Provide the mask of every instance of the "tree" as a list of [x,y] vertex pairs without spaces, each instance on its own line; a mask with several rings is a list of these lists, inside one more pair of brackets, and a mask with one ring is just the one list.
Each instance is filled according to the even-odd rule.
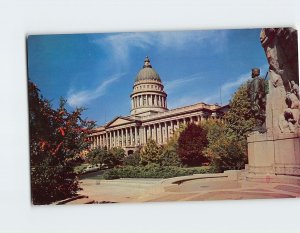
[[222,133],[217,140],[210,142],[209,146],[206,148],[204,153],[211,159],[211,164],[215,172],[222,172],[226,170],[236,170],[243,169],[247,160],[246,151],[247,147],[243,143],[243,142],[234,138],[227,137],[226,133]]
[[120,147],[115,147],[111,148],[108,152],[109,156],[111,159],[111,165],[112,167],[120,165],[122,165],[125,155],[125,150]]
[[30,81],[28,83],[29,107],[30,146],[30,156],[31,188],[32,202],[35,204],[48,204],[55,201],[66,198],[76,193],[78,189],[78,180],[73,168],[80,162],[82,162],[81,153],[88,149],[90,144],[87,136],[91,131],[95,124],[91,121],[83,120],[81,116],[83,109],[79,108],[70,113],[65,108],[66,101],[61,99],[59,108],[56,110],[52,108],[50,102],[42,97],[39,90],[35,84]]
[[230,136],[228,131],[227,124],[220,121],[210,120],[205,123],[204,127],[207,131],[208,146],[204,151],[205,156],[209,159],[213,168],[214,172],[222,172],[226,170],[234,169],[242,169],[247,161],[246,152],[247,148],[244,143],[244,140],[238,140],[236,136]]
[[125,152],[122,148],[118,147],[111,148],[109,151],[108,149],[99,147],[94,149],[89,152],[87,157],[88,162],[94,165],[99,165],[100,170],[101,169],[104,168],[109,168],[120,165],[123,163],[124,155],[125,157]]
[[238,140],[246,140],[247,135],[255,126],[256,121],[251,109],[251,102],[248,91],[250,83],[248,82],[242,85],[235,93],[232,98],[230,102],[230,107],[229,111],[225,115],[225,120],[227,124],[228,136],[233,137],[237,137]]
[[92,164],[95,165],[99,165],[99,168],[102,169],[102,168],[111,164],[110,159],[111,161],[111,159],[109,155],[107,150],[99,147],[90,151],[87,156],[87,161]]
[[216,171],[220,172],[231,169],[243,169],[247,160],[247,134],[253,130],[257,122],[261,121],[264,113],[253,113],[253,109],[251,109],[251,101],[249,92],[250,82],[246,82],[244,85],[243,83],[234,94],[230,102],[230,109],[225,115],[225,123],[219,122],[208,122],[205,126],[209,143],[204,152],[207,157],[210,158],[212,164]]
[[158,146],[154,140],[150,139],[144,147],[142,148],[140,156],[141,156],[141,164],[144,165],[151,164],[149,163],[161,164],[162,148],[163,147]]
[[206,158],[204,157],[203,150],[207,145],[208,143],[206,136],[206,130],[204,129],[200,126],[192,123],[187,126],[180,135],[178,141],[178,153],[182,163],[185,165],[191,166],[200,165],[204,162],[206,162]]
[[129,155],[128,156],[124,158],[123,163],[126,166],[139,166],[141,161],[140,151],[139,153],[139,151],[135,151],[133,154]]

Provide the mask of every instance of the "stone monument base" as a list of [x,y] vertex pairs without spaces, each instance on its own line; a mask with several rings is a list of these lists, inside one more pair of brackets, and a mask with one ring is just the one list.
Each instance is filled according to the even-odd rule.
[[300,132],[299,130],[294,133],[283,133],[268,131],[265,133],[260,133],[256,131],[249,134],[247,141],[248,141],[248,164],[246,176],[246,180],[260,181],[264,181],[268,179],[272,182],[276,181],[289,179],[289,175],[292,181],[299,180],[295,182],[300,185],[300,180],[295,178],[300,178]]

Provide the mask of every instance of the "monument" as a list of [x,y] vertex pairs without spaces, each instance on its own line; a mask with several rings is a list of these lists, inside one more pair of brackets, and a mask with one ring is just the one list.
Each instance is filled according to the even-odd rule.
[[[299,90],[298,57],[297,30],[290,28],[272,28],[268,29],[262,29],[260,36],[261,43],[266,55],[269,65],[268,95],[266,95],[265,132],[255,130],[248,135],[248,166],[246,180],[265,181],[267,176],[269,182],[278,182],[282,180],[293,183],[300,184],[300,111]],[[253,101],[260,101],[263,96],[256,96]]]
[[252,131],[258,131],[262,133],[266,131],[265,124],[265,109],[266,101],[267,87],[265,79],[261,77],[259,77],[260,73],[260,69],[258,68],[253,68],[252,71],[252,80],[249,87],[248,91],[250,95],[251,103],[251,113],[255,118],[256,122],[255,123],[255,127]]

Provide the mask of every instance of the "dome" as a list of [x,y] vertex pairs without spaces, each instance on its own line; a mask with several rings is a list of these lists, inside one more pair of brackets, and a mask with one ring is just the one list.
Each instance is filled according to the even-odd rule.
[[153,69],[150,63],[150,60],[147,56],[144,61],[144,65],[143,67],[138,73],[135,80],[137,83],[137,81],[148,80],[152,80],[161,81],[159,74]]

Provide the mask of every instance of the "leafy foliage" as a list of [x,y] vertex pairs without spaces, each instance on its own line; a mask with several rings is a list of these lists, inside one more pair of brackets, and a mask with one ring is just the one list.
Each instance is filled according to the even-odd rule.
[[200,165],[205,162],[206,162],[206,159],[203,154],[203,149],[207,146],[208,142],[206,136],[206,130],[201,127],[201,126],[193,124],[189,124],[183,131],[180,135],[178,141],[178,153],[180,158],[183,165],[193,166]]
[[210,142],[204,153],[211,159],[211,164],[215,172],[222,172],[226,170],[236,170],[243,169],[247,161],[246,150],[247,148],[243,142],[234,138],[227,137],[226,133],[221,133],[217,140]]
[[255,126],[258,119],[256,119],[257,114],[253,114],[253,110],[251,110],[251,102],[249,92],[249,88],[250,82],[247,82],[238,89],[233,96],[230,102],[230,109],[225,115],[225,123],[209,121],[205,126],[207,130],[207,136],[209,143],[204,153],[211,161],[212,166],[214,167],[215,171],[220,172],[231,169],[243,169],[247,160],[247,134],[252,131]]
[[87,157],[88,162],[94,165],[99,165],[99,167],[100,169],[105,168],[110,168],[115,166],[120,165],[124,162],[123,161],[125,155],[125,151],[121,148],[118,147],[112,148],[109,150],[105,149],[107,148],[102,148],[98,147],[90,151]]
[[124,160],[123,164],[126,166],[139,166],[140,164],[141,159],[140,154],[138,151],[135,151],[133,154],[128,156],[124,158]]
[[88,148],[90,143],[86,137],[94,126],[94,122],[83,120],[81,116],[83,109],[79,108],[70,113],[65,108],[66,101],[61,99],[58,110],[52,109],[50,102],[43,98],[35,84],[30,81],[28,83],[29,107],[30,145],[30,153],[32,202],[35,204],[47,204],[57,200],[63,199],[76,193],[78,189],[78,180],[74,168],[78,163],[83,161],[82,157],[84,153]]
[[230,102],[230,107],[229,111],[225,115],[225,120],[227,124],[228,136],[235,137],[239,140],[245,140],[248,133],[256,126],[256,121],[251,109],[251,102],[248,91],[250,83],[248,82],[242,85],[235,93],[233,97]]
[[147,164],[149,165],[136,167],[134,166],[127,166],[119,168],[114,168],[110,170],[105,171],[103,175],[104,179],[108,179],[131,178],[169,178],[173,177],[190,175],[195,174],[202,174],[209,173],[211,172],[210,167],[192,168],[182,168],[174,166],[161,166],[157,164]]
[[152,163],[160,164],[161,163],[162,151],[162,147],[158,146],[154,140],[150,139],[144,147],[142,148],[141,153],[141,159],[140,163],[143,165],[146,165]]

